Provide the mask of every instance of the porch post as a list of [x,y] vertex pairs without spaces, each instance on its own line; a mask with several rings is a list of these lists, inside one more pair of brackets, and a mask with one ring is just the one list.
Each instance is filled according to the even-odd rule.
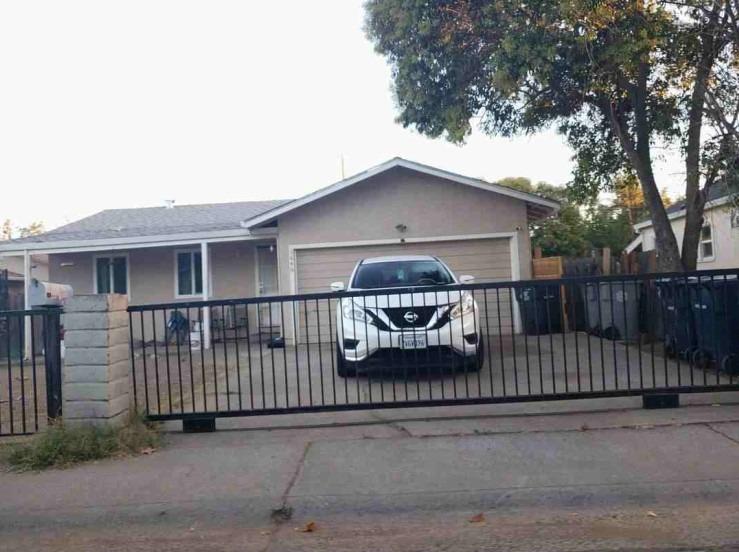
[[[24,310],[31,310],[30,294],[31,286],[31,257],[28,250],[24,250],[23,256],[24,264]],[[24,322],[24,336],[25,358],[30,359],[33,353],[32,348],[31,321],[31,317],[26,315]]]
[[[209,300],[209,289],[210,291],[209,271],[208,242],[203,241],[201,244],[201,266],[202,292],[202,297],[204,301]],[[210,310],[209,308],[203,308],[203,342],[202,346],[206,349],[210,349],[211,343]]]

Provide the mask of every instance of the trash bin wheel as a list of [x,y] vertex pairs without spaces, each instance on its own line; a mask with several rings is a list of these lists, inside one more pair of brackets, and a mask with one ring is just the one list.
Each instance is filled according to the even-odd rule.
[[705,350],[697,349],[693,351],[691,356],[691,360],[694,367],[699,369],[704,370],[708,367],[709,361],[709,357]]
[[739,374],[739,356],[735,354],[730,354],[723,357],[721,361],[721,370],[726,373],[732,375]]

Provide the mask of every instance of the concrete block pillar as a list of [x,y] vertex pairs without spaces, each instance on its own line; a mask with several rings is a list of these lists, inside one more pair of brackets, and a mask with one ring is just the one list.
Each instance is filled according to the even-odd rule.
[[126,420],[131,406],[129,375],[130,371],[130,351],[127,307],[128,301],[125,295],[110,294],[106,295],[80,295],[72,297],[64,307],[65,352],[62,395],[63,403],[62,415],[65,423],[78,424],[112,425],[119,424]]

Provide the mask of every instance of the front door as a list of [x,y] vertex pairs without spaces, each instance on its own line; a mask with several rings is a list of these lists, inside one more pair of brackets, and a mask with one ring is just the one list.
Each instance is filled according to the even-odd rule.
[[[277,259],[277,253],[275,245],[265,245],[256,247],[257,259],[257,292],[258,296],[269,296],[278,295],[279,291],[278,282]],[[259,320],[259,331],[266,333],[279,333],[281,316],[279,303],[260,305]]]

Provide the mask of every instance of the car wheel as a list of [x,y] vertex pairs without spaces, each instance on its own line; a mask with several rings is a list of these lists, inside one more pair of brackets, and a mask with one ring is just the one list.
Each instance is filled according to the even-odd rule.
[[336,347],[336,370],[339,377],[345,378],[350,376],[348,368],[347,363],[341,350],[337,342]]
[[469,371],[475,372],[480,370],[484,364],[485,358],[485,349],[484,342],[481,335],[479,338],[478,352],[472,359],[469,364],[470,364]]

